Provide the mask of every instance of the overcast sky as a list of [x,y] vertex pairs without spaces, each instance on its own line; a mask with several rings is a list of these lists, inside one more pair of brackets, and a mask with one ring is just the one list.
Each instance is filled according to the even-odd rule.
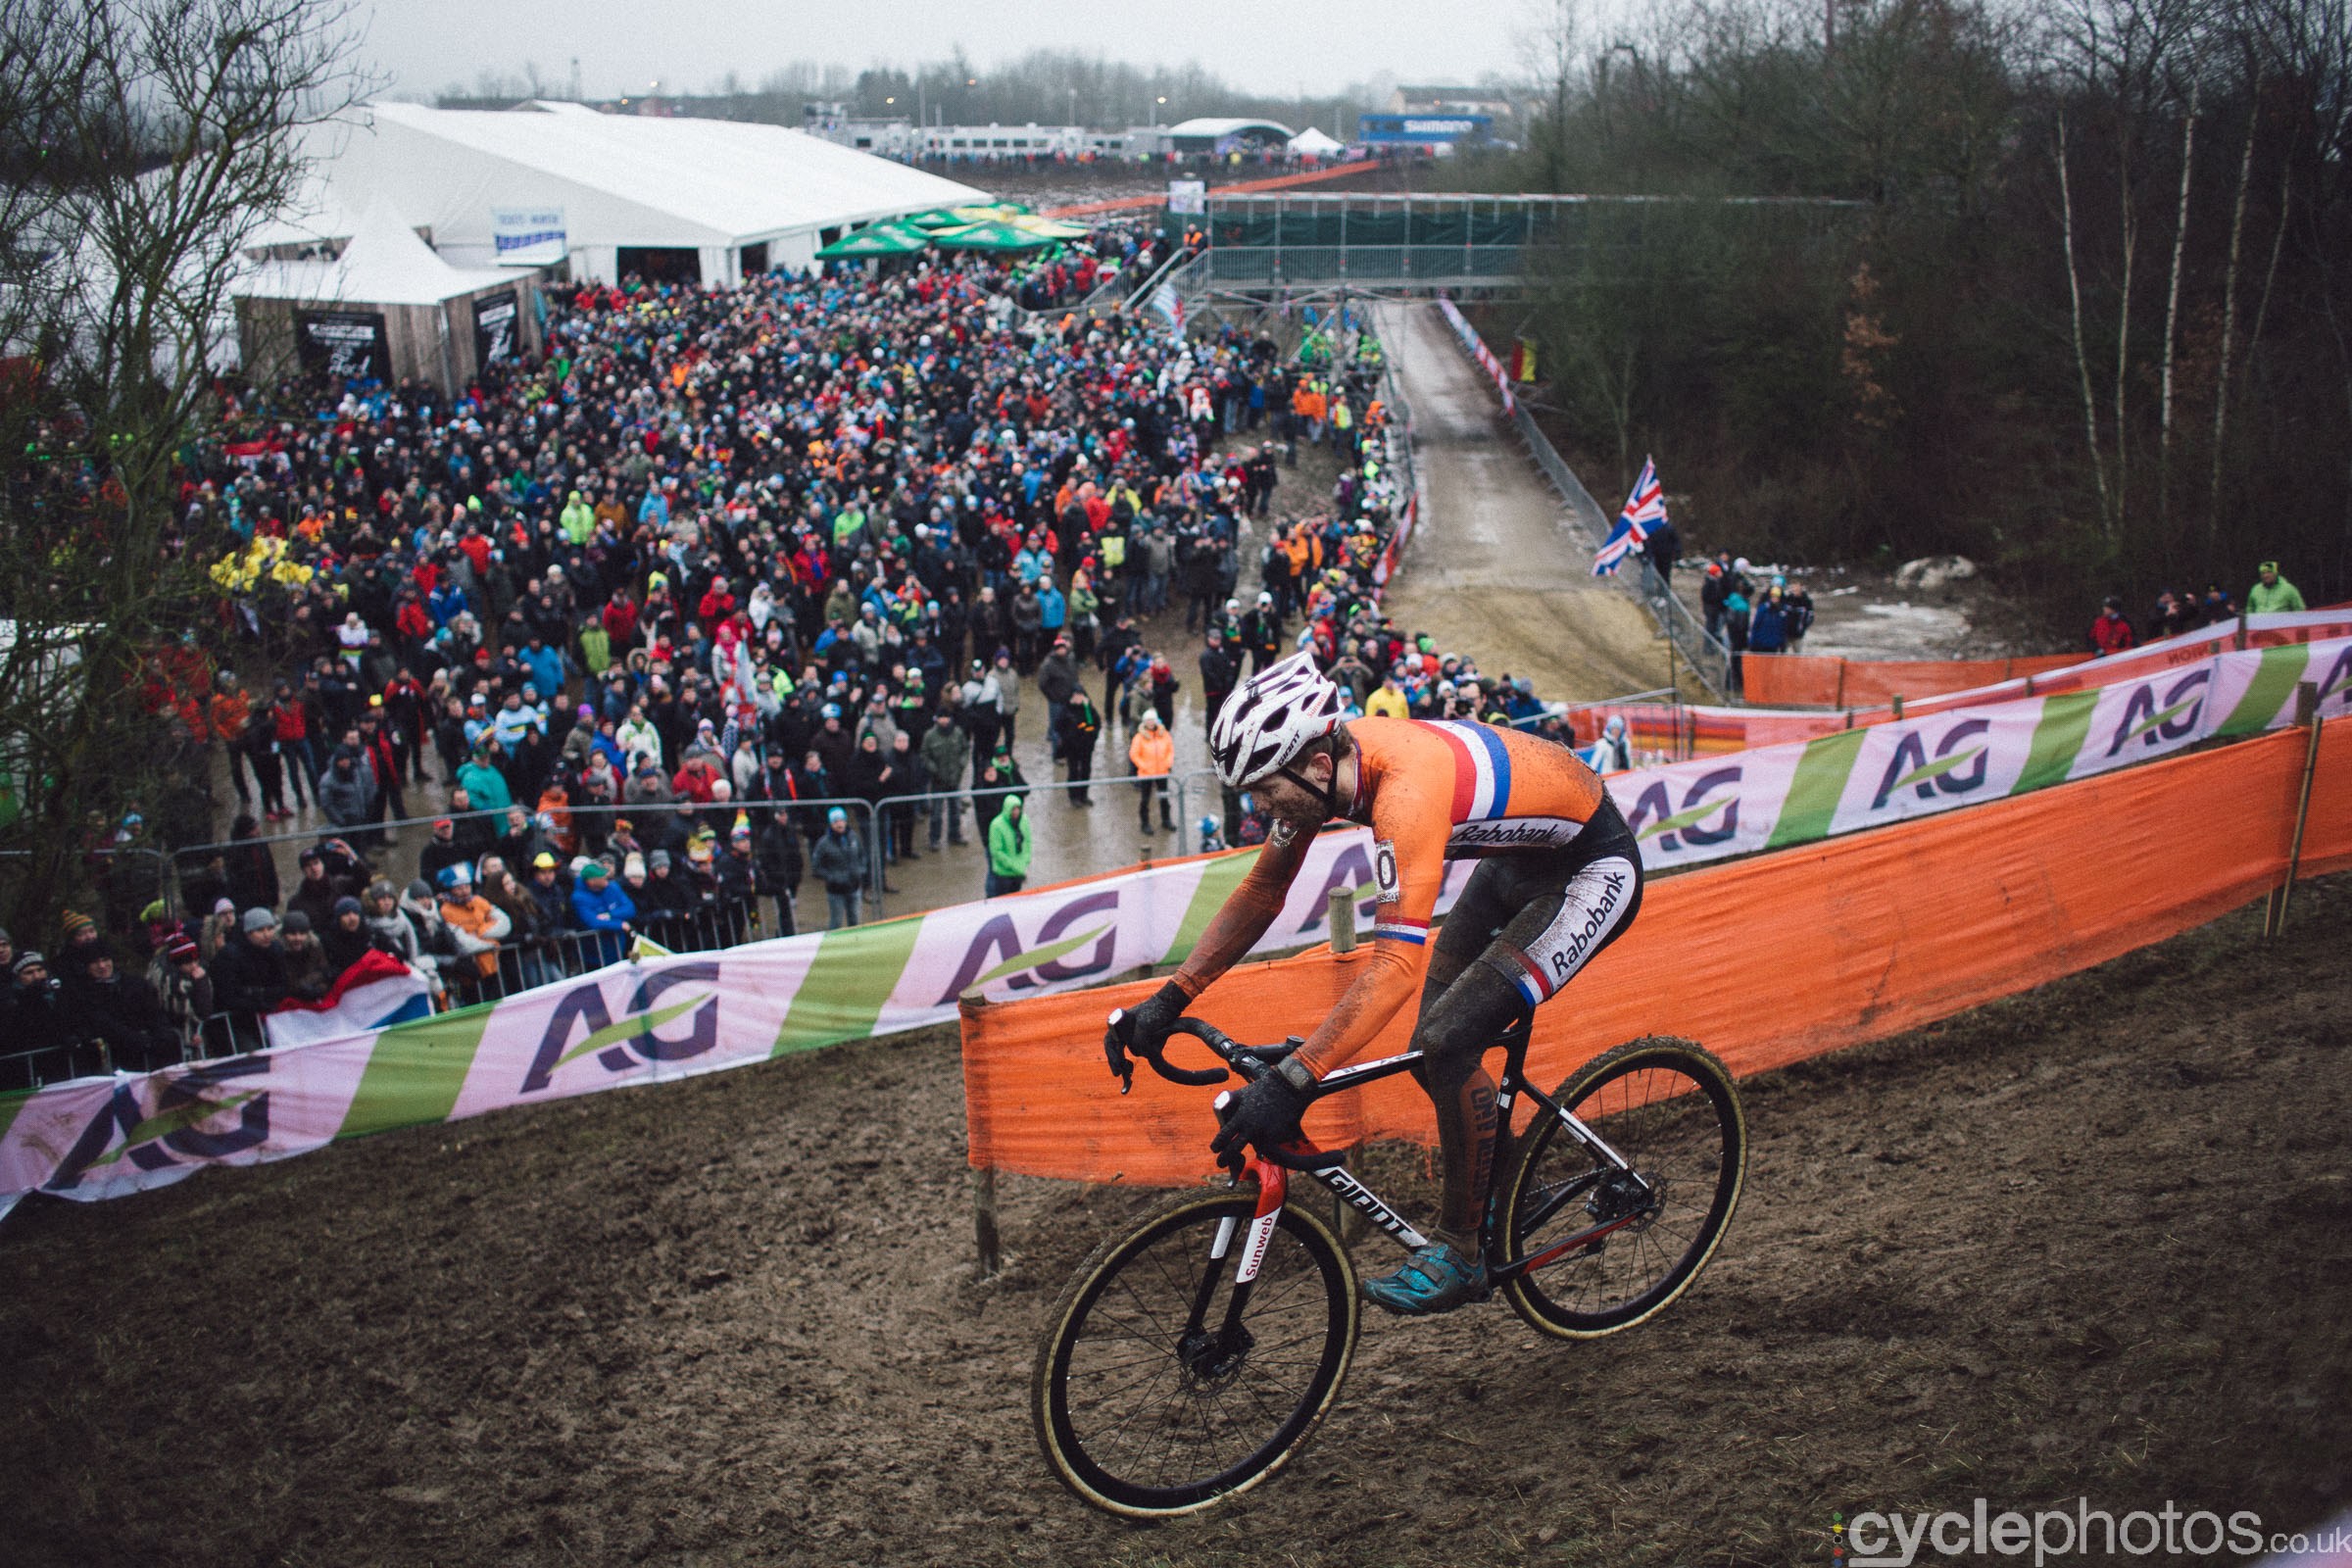
[[426,96],[451,83],[469,84],[485,69],[515,75],[527,59],[553,83],[566,81],[576,56],[584,91],[593,97],[644,91],[652,80],[698,90],[732,69],[750,85],[790,60],[808,59],[861,69],[876,62],[905,66],[944,57],[958,42],[980,67],[1038,48],[1078,49],[1146,67],[1197,61],[1237,87],[1271,94],[1325,93],[1385,72],[1406,82],[1475,81],[1485,72],[1519,74],[1519,45],[1536,0],[1348,0],[1345,5],[1140,3],[1130,0],[377,0],[366,49],[402,96]]

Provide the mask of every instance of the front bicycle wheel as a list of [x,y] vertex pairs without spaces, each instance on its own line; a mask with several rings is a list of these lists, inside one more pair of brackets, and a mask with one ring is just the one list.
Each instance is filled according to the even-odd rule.
[[1041,1344],[1032,1382],[1032,1419],[1049,1464],[1081,1498],[1107,1511],[1138,1518],[1189,1513],[1258,1483],[1302,1449],[1333,1403],[1360,1327],[1353,1272],[1345,1250],[1323,1223],[1298,1207],[1280,1211],[1256,1276],[1243,1292],[1234,1283],[1255,1206],[1254,1194],[1246,1191],[1186,1197],[1091,1257],[1063,1294]]
[[1523,1152],[1502,1203],[1502,1253],[1505,1264],[1529,1259],[1535,1266],[1503,1283],[1503,1295],[1524,1322],[1557,1338],[1593,1338],[1640,1324],[1685,1292],[1718,1246],[1741,1192],[1746,1149],[1743,1115],[1728,1069],[1713,1055],[1690,1042],[1658,1037],[1627,1043],[1593,1059],[1567,1080],[1553,1098],[1631,1166],[1630,1174],[1557,1117],[1541,1111],[1522,1139]]

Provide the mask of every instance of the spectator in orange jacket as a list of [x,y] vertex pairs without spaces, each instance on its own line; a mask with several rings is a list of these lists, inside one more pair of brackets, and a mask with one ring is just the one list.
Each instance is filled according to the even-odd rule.
[[1152,802],[1158,798],[1162,831],[1174,832],[1172,805],[1164,793],[1166,778],[1173,766],[1174,739],[1155,710],[1146,710],[1129,747],[1129,756],[1139,786],[1139,824],[1144,832],[1152,831]]

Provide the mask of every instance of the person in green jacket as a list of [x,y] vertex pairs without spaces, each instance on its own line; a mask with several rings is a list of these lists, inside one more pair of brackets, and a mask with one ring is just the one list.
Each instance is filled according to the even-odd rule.
[[569,499],[560,515],[559,522],[562,532],[570,543],[576,546],[585,545],[594,530],[595,520],[593,509],[586,503],[580,490],[574,489],[569,492]]
[[1022,796],[1012,795],[1004,798],[1002,809],[988,828],[989,869],[985,886],[985,897],[991,898],[1019,891],[1025,882],[1031,859],[1031,832],[1026,820]]
[[583,664],[593,679],[601,679],[612,664],[610,637],[599,615],[591,615],[585,619],[578,640]]
[[2266,561],[2260,564],[2258,581],[2248,592],[2245,603],[2248,613],[2269,613],[2303,611],[2307,607],[2298,589],[2280,575],[2278,561]]

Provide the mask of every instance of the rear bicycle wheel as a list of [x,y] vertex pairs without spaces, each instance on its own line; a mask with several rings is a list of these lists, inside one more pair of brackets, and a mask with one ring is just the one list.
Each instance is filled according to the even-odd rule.
[[1236,1268],[1246,1245],[1256,1197],[1247,1190],[1186,1197],[1098,1251],[1082,1266],[1056,1305],[1039,1348],[1032,1384],[1032,1415],[1041,1446],[1055,1474],[1083,1499],[1104,1510],[1138,1518],[1189,1513],[1258,1483],[1301,1450],[1333,1403],[1360,1327],[1353,1270],[1344,1250],[1323,1223],[1298,1207],[1282,1210],[1241,1311],[1234,1312]]
[[[1554,1116],[1541,1112],[1521,1140],[1523,1152],[1502,1200],[1502,1251],[1505,1263],[1553,1256],[1502,1284],[1504,1296],[1523,1321],[1557,1338],[1588,1339],[1629,1328],[1653,1316],[1686,1291],[1717,1248],[1741,1192],[1746,1149],[1743,1115],[1730,1074],[1715,1056],[1690,1042],[1658,1037],[1627,1043],[1597,1057],[1570,1077],[1553,1097],[1632,1166],[1631,1178]],[[1596,1239],[1563,1247],[1596,1231]]]

